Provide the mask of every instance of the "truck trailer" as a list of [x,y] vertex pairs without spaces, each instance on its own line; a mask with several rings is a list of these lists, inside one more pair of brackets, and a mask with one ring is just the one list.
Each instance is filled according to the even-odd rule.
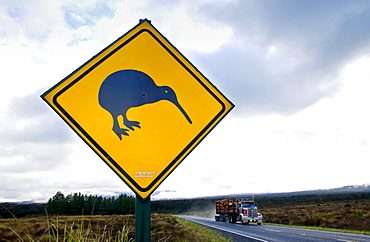
[[216,211],[215,220],[224,222],[228,221],[230,223],[236,223],[238,220],[242,224],[256,223],[261,226],[263,220],[262,214],[258,213],[258,209],[254,201],[254,198],[248,198],[246,199],[225,199],[216,201]]

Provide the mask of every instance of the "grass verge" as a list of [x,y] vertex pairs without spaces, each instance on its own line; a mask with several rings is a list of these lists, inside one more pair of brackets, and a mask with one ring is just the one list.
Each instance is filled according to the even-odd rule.
[[176,217],[176,218],[179,222],[183,226],[194,232],[199,234],[200,236],[199,241],[226,242],[231,242],[232,240],[225,237],[220,233],[205,226],[200,225],[192,222],[185,219]]
[[317,230],[328,231],[337,232],[348,233],[361,234],[366,235],[370,235],[370,232],[366,231],[347,230],[340,229],[328,228],[322,227],[306,226],[288,225],[282,224],[268,223],[264,223],[265,225],[269,225],[285,227],[290,227],[299,228],[308,229]]
[[[16,241],[27,242],[68,242],[73,241],[88,242],[92,241],[97,242],[123,242],[135,240],[135,219],[133,215],[110,215],[105,216],[46,216],[26,218],[0,219],[0,242]],[[231,241],[216,231],[180,218],[171,215],[155,214],[151,216],[151,241],[194,241],[227,242]]]

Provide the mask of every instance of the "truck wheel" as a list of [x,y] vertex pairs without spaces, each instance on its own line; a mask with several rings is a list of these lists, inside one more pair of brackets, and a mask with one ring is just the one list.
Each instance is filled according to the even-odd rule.
[[235,216],[231,216],[229,222],[230,223],[235,223],[236,217]]
[[259,225],[262,225],[262,223],[260,222],[256,223]]

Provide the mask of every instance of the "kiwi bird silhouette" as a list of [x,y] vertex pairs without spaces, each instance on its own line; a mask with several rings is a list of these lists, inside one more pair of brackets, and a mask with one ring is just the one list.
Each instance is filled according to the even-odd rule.
[[[169,86],[157,86],[151,77],[143,72],[135,70],[120,70],[109,75],[102,83],[99,90],[99,96],[98,98],[100,106],[109,112],[113,119],[113,127],[112,129],[117,136],[122,140],[122,135],[130,135],[126,132],[135,128],[133,127],[141,128],[138,121],[131,121],[127,119],[127,111],[131,108],[153,103],[163,100],[171,101],[182,113],[190,124],[192,124],[191,119],[179,103],[175,92]],[[118,118],[121,114],[123,118],[123,123],[128,129],[121,128],[118,122]]]

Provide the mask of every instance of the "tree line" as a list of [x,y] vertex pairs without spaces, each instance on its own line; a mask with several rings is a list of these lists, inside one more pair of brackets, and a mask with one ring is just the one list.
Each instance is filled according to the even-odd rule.
[[105,197],[94,195],[84,195],[80,193],[72,193],[66,196],[62,192],[58,191],[53,197],[49,199],[47,203],[18,204],[16,203],[0,203],[0,218],[14,218],[12,217],[21,218],[26,216],[45,215],[118,215],[135,214],[135,197],[122,194],[117,197]]
[[20,218],[28,216],[31,216],[44,214],[45,216],[45,204],[36,203],[28,204],[7,203],[1,203],[0,206],[0,218],[14,218],[12,217]]
[[122,194],[117,197],[104,197],[95,195],[91,195],[87,196],[80,193],[76,193],[65,196],[62,192],[58,191],[53,197],[49,199],[46,205],[46,210],[48,214],[59,215],[114,215],[135,214],[135,197]]

